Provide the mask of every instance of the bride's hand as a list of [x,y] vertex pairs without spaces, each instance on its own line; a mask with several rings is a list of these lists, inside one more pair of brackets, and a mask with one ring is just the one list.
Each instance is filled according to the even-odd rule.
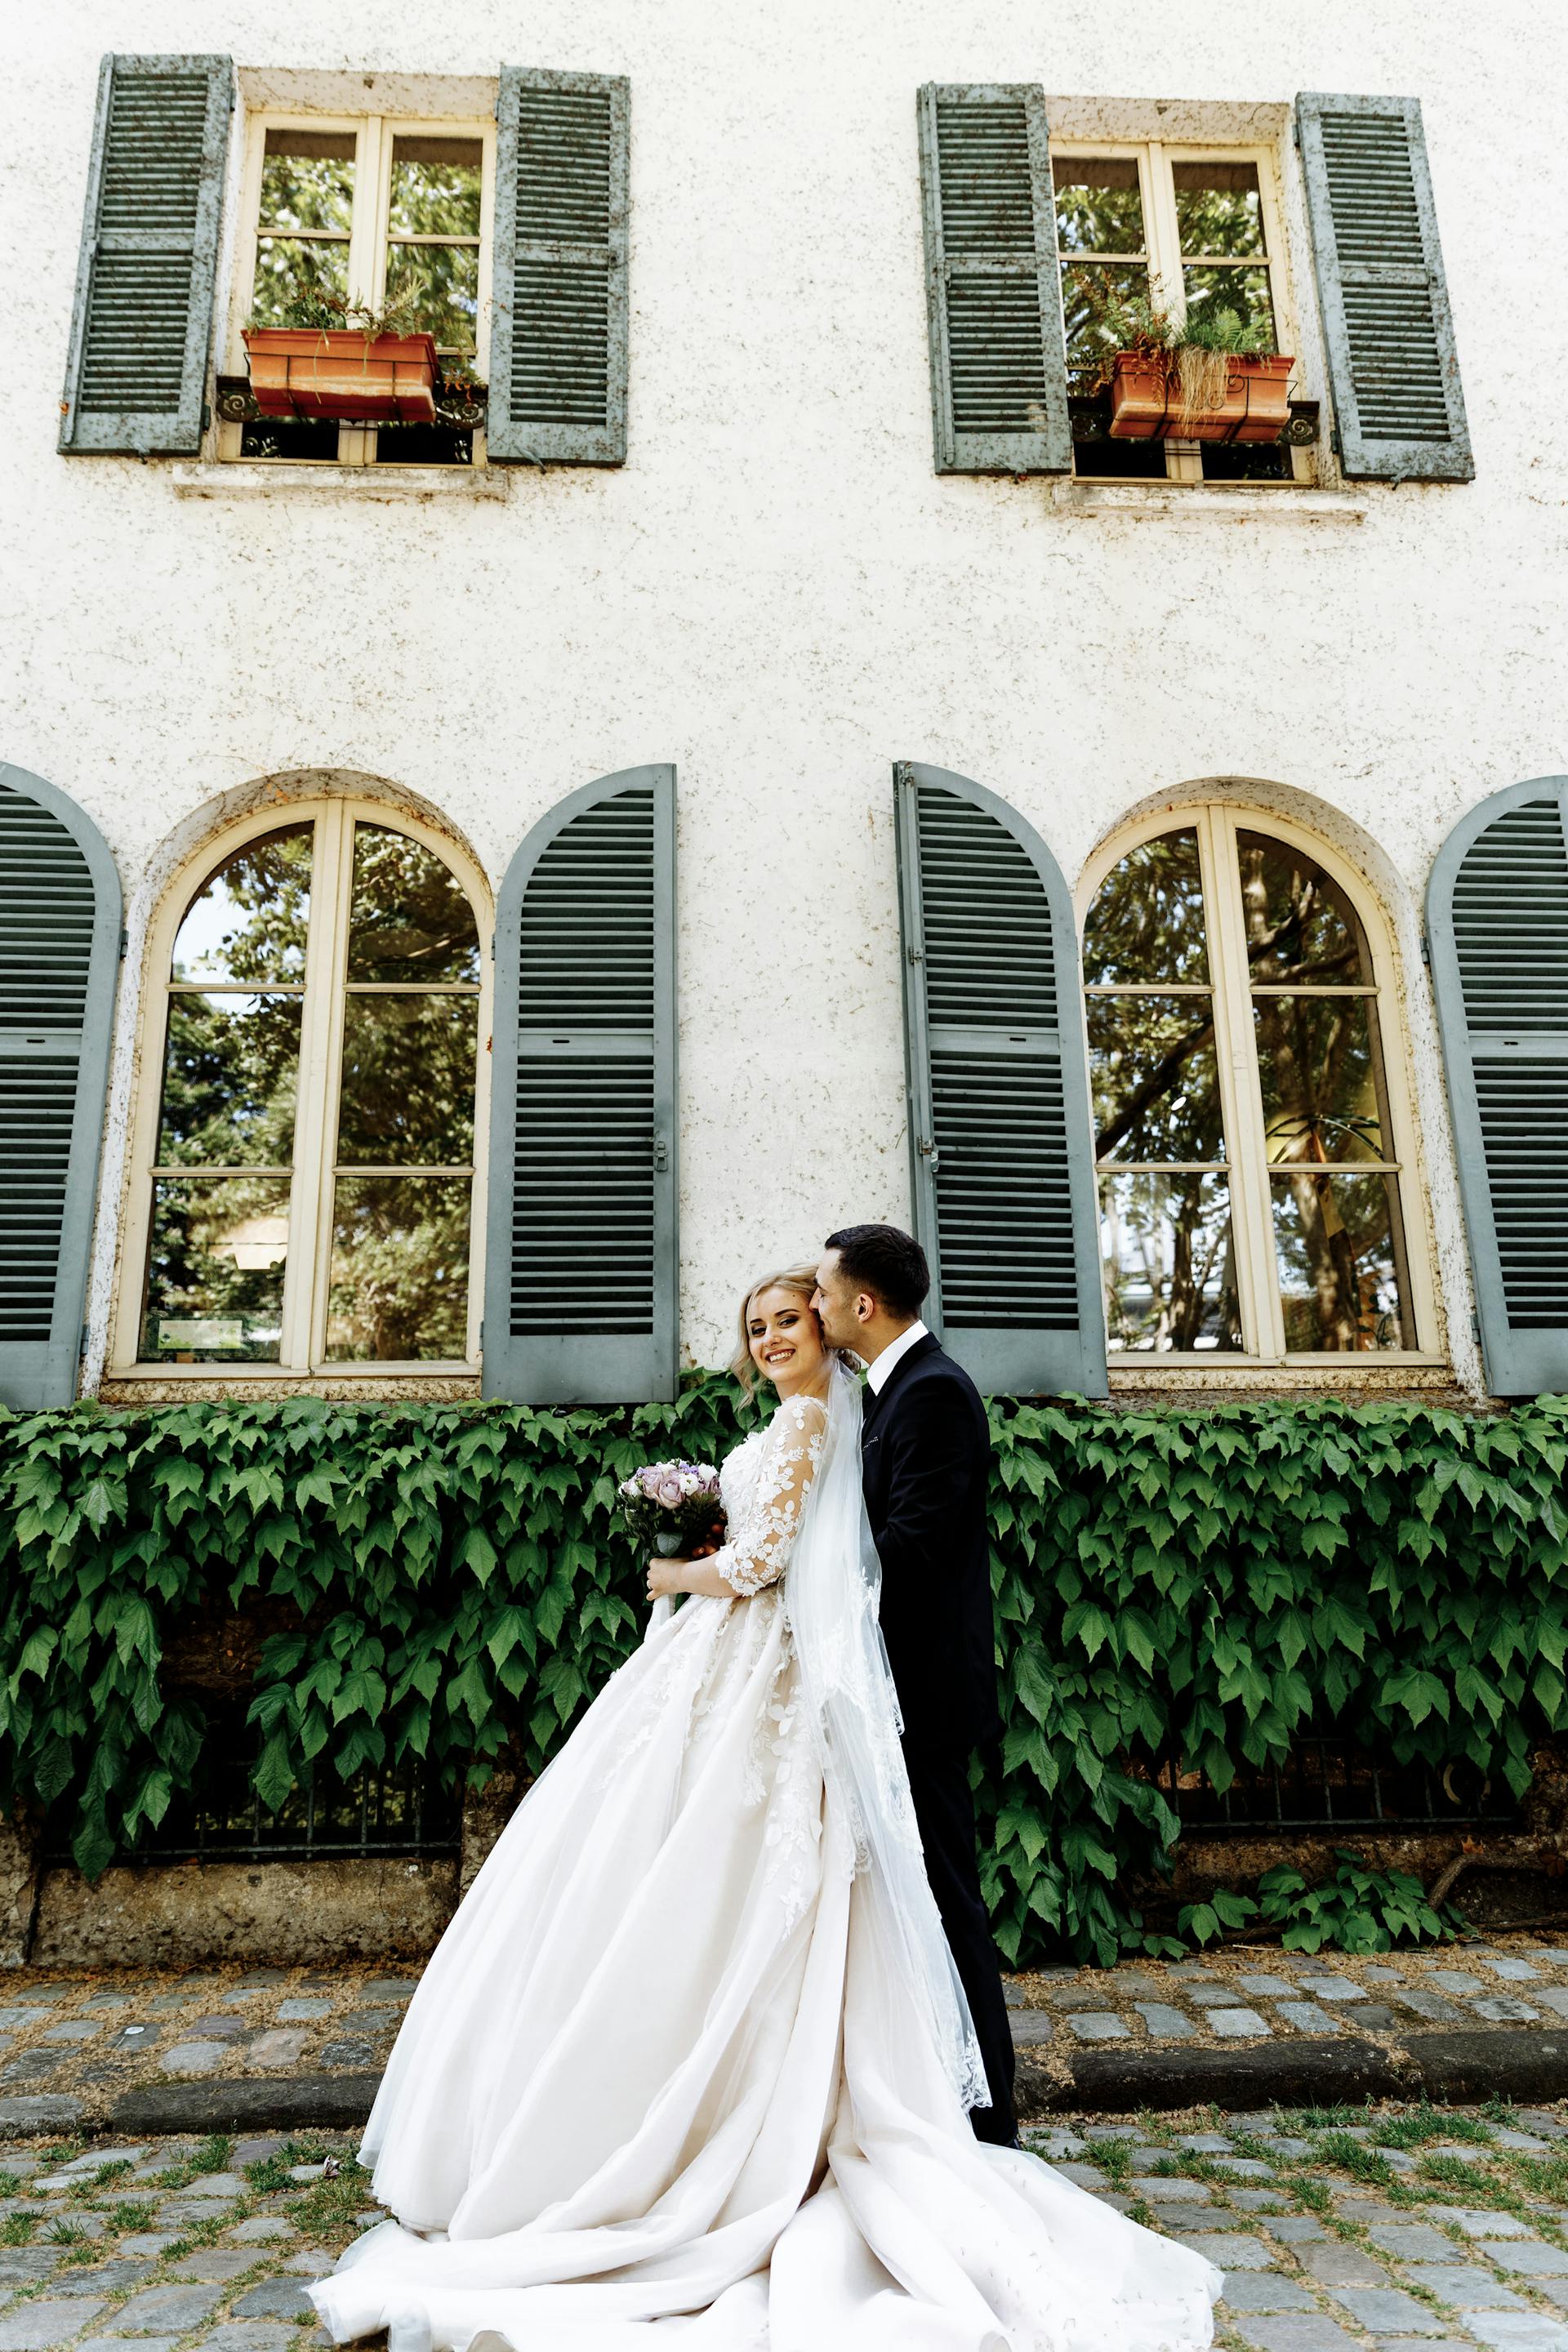
[[687,1590],[685,1578],[694,1563],[685,1558],[652,1558],[647,1564],[647,1591],[648,1599],[652,1601]]

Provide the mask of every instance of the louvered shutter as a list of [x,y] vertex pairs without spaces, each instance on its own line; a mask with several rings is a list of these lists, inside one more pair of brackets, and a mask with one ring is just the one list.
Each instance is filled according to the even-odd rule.
[[506,67],[501,69],[498,106],[492,320],[487,446],[490,459],[616,466],[625,461],[627,362],[627,215],[629,163],[629,83],[623,78],[548,72]]
[[1070,473],[1072,460],[1053,190],[1043,91],[1031,86],[927,86],[919,92],[919,115],[936,467],[939,472]]
[[59,441],[65,453],[195,454],[201,442],[225,170],[231,118],[234,67],[226,56],[107,56],[100,75]]
[[915,1229],[932,1264],[934,1318],[948,1348],[987,1393],[1106,1392],[1105,1350],[1079,951],[1070,898],[1058,866],[1033,829],[989,791],[943,771],[907,763],[895,770]]
[[483,1351],[485,1392],[528,1403],[672,1400],[678,1390],[678,1228],[673,767],[653,766],[614,774],[568,797],[534,827],[513,860],[498,903],[488,1255]]
[[1489,1387],[1505,1397],[1568,1390],[1568,776],[1523,782],[1489,797],[1454,829],[1435,864],[1428,894],[1429,941]]
[[1345,475],[1357,478],[1469,480],[1474,471],[1418,100],[1310,93],[1297,98],[1296,116],[1341,460]]
[[64,1405],[75,1396],[119,957],[121,891],[110,852],[89,820],[65,794],[24,770],[0,764],[0,1401],[21,1409]]

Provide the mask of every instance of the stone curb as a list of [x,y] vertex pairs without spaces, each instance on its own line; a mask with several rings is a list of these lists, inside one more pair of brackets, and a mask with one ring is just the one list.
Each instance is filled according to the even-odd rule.
[[[1075,2051],[1061,2072],[1051,2072],[1034,2051],[1018,2052],[1018,2111],[1026,2119],[1065,2110],[1081,2114],[1184,2110],[1210,2104],[1237,2112],[1278,2105],[1358,2104],[1369,2097],[1478,2103],[1493,2097],[1528,2104],[1568,2097],[1568,2036],[1535,2032],[1475,2032],[1420,2033],[1393,2046],[1351,2035],[1193,2049]],[[77,2100],[37,2096],[0,2103],[0,2126],[16,2133],[78,2131],[142,2135],[354,2128],[367,2120],[381,2077],[366,2070],[233,2081],[167,2082],[124,2094],[100,2118],[83,2116]]]
[[1066,2077],[1052,2073],[1033,2055],[1018,2053],[1017,2094],[1019,2111],[1025,2117],[1062,2110],[1094,2114],[1181,2110],[1213,2103],[1224,2109],[1245,2111],[1268,2105],[1358,2104],[1367,2097],[1482,2102],[1494,2097],[1530,2103],[1568,2096],[1568,2038],[1550,2033],[1476,2031],[1413,2035],[1394,2047],[1352,2036],[1249,2043],[1244,2046],[1128,2052],[1098,2048],[1071,2053]]
[[251,2080],[163,2083],[125,2094],[113,2104],[102,2126],[117,2134],[154,2135],[358,2126],[367,2120],[382,2076],[375,2071],[342,2074],[323,2073]]

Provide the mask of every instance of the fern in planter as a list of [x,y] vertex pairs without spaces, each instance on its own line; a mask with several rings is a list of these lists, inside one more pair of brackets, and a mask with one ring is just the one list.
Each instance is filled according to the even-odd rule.
[[1179,435],[1222,406],[1226,396],[1232,359],[1272,353],[1275,341],[1268,329],[1228,306],[1177,321],[1170,312],[1154,308],[1145,296],[1125,300],[1110,291],[1090,297],[1094,339],[1103,345],[1095,390],[1110,387],[1118,358],[1127,353],[1166,369],[1177,389],[1176,425]]

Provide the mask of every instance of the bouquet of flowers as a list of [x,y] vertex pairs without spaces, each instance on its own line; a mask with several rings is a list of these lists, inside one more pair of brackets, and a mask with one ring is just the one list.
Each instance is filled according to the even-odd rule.
[[669,1559],[685,1554],[691,1544],[710,1536],[722,1518],[718,1469],[710,1465],[674,1461],[648,1465],[620,1482],[618,1491],[626,1523],[638,1540],[651,1543],[659,1555]]

